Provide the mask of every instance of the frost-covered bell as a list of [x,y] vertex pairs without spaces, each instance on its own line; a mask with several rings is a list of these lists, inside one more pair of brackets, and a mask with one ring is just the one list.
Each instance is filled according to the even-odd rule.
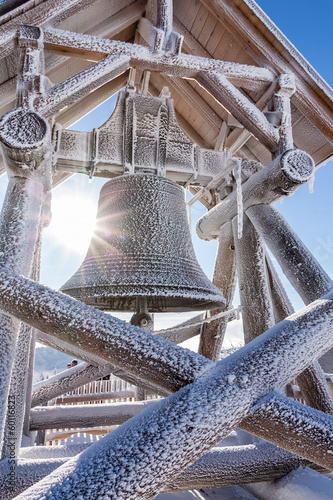
[[149,174],[133,174],[115,178],[105,184],[100,193],[96,226],[87,255],[77,272],[62,286],[61,291],[100,309],[118,311],[136,311],[137,298],[146,298],[147,308],[150,312],[201,310],[221,307],[225,301],[221,291],[212,284],[203,272],[197,261],[192,244],[186,214],[184,195],[182,188],[168,179]]

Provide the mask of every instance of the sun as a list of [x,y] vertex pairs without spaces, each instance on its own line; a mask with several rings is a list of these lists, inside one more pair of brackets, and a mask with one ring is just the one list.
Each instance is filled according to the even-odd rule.
[[95,224],[97,207],[90,198],[78,193],[71,194],[61,194],[53,197],[51,208],[52,214],[51,222],[46,231],[58,244],[62,245],[69,250],[80,254],[85,255],[89,245]]

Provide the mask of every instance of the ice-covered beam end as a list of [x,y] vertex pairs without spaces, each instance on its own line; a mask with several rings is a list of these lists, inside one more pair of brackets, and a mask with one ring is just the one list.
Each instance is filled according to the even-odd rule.
[[[259,204],[271,204],[276,202],[283,196],[288,196],[301,185],[309,181],[312,177],[315,165],[312,157],[302,150],[292,149],[280,155],[276,158],[264,168],[254,174],[242,185],[243,205],[243,210],[246,211],[249,207]],[[235,190],[231,194],[199,219],[196,226],[197,235],[202,239],[207,240],[217,239],[221,226],[227,222],[231,221],[237,214],[237,195]]]
[[[275,388],[281,388],[302,371],[333,344],[331,333],[333,322],[333,292],[274,327],[233,355],[215,365],[196,354],[179,348],[152,335],[54,291],[2,269],[0,273],[0,304],[2,308],[33,325],[66,337],[87,349],[97,348],[111,362],[118,363],[128,370],[147,376],[152,370],[160,381],[166,376],[168,388],[175,390],[188,382],[192,382],[170,397],[155,404],[114,431],[88,450],[24,493],[24,500],[43,498],[55,499],[63,497],[92,499],[99,495],[113,499],[152,499],[175,474],[197,459],[241,423],[260,399]],[[317,432],[306,432],[307,438],[316,447]],[[321,457],[325,467],[333,467],[332,458],[328,455]],[[332,424],[328,415],[327,432],[332,443]],[[311,450],[308,446],[302,455],[312,460]],[[312,429],[318,428],[313,418]],[[301,452],[296,443],[294,452]],[[310,428],[307,420],[303,427]],[[259,419],[254,427],[261,425]]]

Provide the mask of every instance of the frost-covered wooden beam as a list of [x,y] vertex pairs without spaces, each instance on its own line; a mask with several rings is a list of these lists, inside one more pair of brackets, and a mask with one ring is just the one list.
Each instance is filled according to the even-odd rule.
[[35,407],[31,410],[30,419],[30,430],[62,429],[66,428],[70,425],[71,428],[81,428],[110,425],[120,425],[141,412],[159,400],[152,400],[149,401],[113,403],[81,405],[68,405],[46,406]]
[[33,102],[36,95],[43,93],[46,87],[46,83],[44,75],[44,64],[43,35],[42,30],[36,26],[20,26],[18,42],[19,48],[17,84],[16,107],[33,108]]
[[[333,416],[314,409],[300,403],[284,396],[276,392],[267,395],[252,408],[249,416],[242,421],[241,428],[249,432],[255,431],[256,435],[270,441],[278,446],[304,457],[330,470],[333,470]],[[260,420],[262,428],[258,433],[257,424]],[[270,421],[270,429],[267,427]]]
[[[201,376],[195,382],[184,387],[175,394],[158,402],[114,431],[81,454],[80,461],[71,460],[56,475],[56,482],[52,474],[24,493],[24,500],[43,498],[44,494],[59,498],[69,488],[93,495],[96,490],[102,495],[107,492],[117,498],[127,497],[129,490],[133,498],[149,498],[163,489],[163,484],[169,481],[179,472],[210,449],[242,421],[251,411],[252,406],[272,388],[283,386],[332,345],[331,329],[333,324],[333,292],[274,327],[233,355],[218,363],[204,374],[200,368]],[[40,322],[40,312],[48,310],[48,317],[52,317],[53,325],[61,325],[68,330],[68,326],[63,325],[63,318],[68,314],[74,324],[80,323],[81,332],[88,321],[91,329],[99,332],[94,341],[102,346],[103,331],[107,334],[107,323],[111,321],[114,332],[108,331],[108,347],[115,353],[113,338],[128,345],[137,358],[140,351],[147,366],[150,362],[154,343],[161,347],[159,339],[135,329],[136,342],[132,342],[131,329],[124,330],[125,326],[120,322],[117,329],[114,320],[103,313],[85,310],[84,322],[79,322],[78,311],[74,311],[75,301],[20,277],[11,277],[11,273],[5,270],[0,272],[0,277],[6,277],[7,285],[1,286],[0,305],[31,322]],[[179,374],[185,369],[179,362],[177,348],[173,346],[173,356],[169,353],[169,365],[178,364]],[[162,370],[166,348],[160,350],[155,365]],[[87,472],[93,460],[95,464],[93,483]],[[192,353],[182,350],[182,362],[192,357]],[[20,283],[20,304],[16,303],[15,290]],[[36,291],[38,286],[38,302],[31,296],[32,290]],[[312,438],[310,429],[304,439],[311,444]],[[154,469],[151,468],[150,453],[154,453]],[[135,476],[135,483],[128,475],[129,467]],[[313,437],[314,442],[318,439],[316,425],[313,421],[315,431]],[[143,352],[140,346],[144,336],[146,347]],[[101,325],[95,314],[103,318]],[[304,412],[315,411],[305,407]],[[272,418],[269,419],[269,430],[272,425]],[[110,474],[105,475],[106,464]],[[122,451],[120,456],[117,452],[120,446]],[[296,348],[302,344],[302,351]],[[329,422],[324,425],[329,430]],[[128,352],[124,345],[126,357]],[[292,425],[288,431],[293,432]]]
[[268,254],[266,252],[266,265],[271,296],[275,321],[277,323],[283,320],[287,317],[294,313],[294,309],[286,292],[275,268]]
[[119,56],[109,56],[102,60],[90,66],[79,73],[56,85],[46,91],[44,96],[37,98],[34,103],[35,109],[45,117],[50,117],[63,109],[67,106],[75,102],[119,75],[127,70],[129,66],[129,58],[125,55]]
[[[308,367],[297,377],[296,382],[300,389],[303,397],[308,405],[318,410],[328,413],[333,414],[333,399],[332,394],[326,382],[325,375],[318,362]],[[271,292],[274,314],[276,322],[281,321],[294,312],[293,308],[285,291],[283,286],[271,261],[267,254],[266,260]]]
[[258,140],[263,144],[272,152],[277,151],[279,142],[279,132],[274,126],[270,124],[263,113],[251,102],[231,83],[227,79],[221,72],[213,71],[208,72],[200,72],[196,78],[199,83],[219,102],[228,109],[233,116],[248,130],[253,133]]
[[44,30],[44,39],[45,47],[49,50],[70,49],[72,54],[86,54],[91,58],[96,55],[95,60],[99,60],[108,55],[125,55],[131,58],[131,65],[138,69],[164,72],[172,75],[186,77],[195,77],[200,71],[217,71],[226,77],[232,79],[233,83],[241,86],[253,88],[270,83],[276,78],[269,70],[252,66],[183,54],[174,55],[170,52],[156,51],[150,48],[135,44],[103,39],[97,37],[60,30]]
[[280,448],[276,447],[269,443],[263,443],[239,446],[213,448],[212,450],[182,472],[165,487],[164,491],[185,491],[194,489],[213,488],[267,481],[272,481],[281,478],[286,474],[299,467],[312,467],[323,472],[327,470],[300,457]]
[[[313,159],[306,152],[296,149],[284,153],[276,158],[264,168],[254,174],[242,185],[243,206],[244,212],[253,205],[274,203],[280,198],[293,192],[301,185],[309,181],[313,173],[314,167]],[[209,240],[218,237],[220,231],[220,227],[225,223],[232,220],[237,214],[237,194],[235,190],[231,194],[199,219],[196,226],[196,230],[199,237],[205,240]]]
[[83,363],[70,368],[46,380],[34,384],[33,389],[31,405],[33,407],[41,405],[46,402],[68,392],[72,391],[81,386],[111,373],[113,365],[107,363],[100,366],[94,366],[86,363]]
[[[90,365],[100,367],[102,370],[102,365],[108,364],[108,373],[111,373],[135,386],[143,386],[145,390],[153,394],[164,396],[168,395],[169,391],[164,390],[160,386],[153,383],[152,380],[143,380],[137,375],[125,371],[111,363],[108,363],[102,355],[97,355],[86,349],[83,349],[72,343],[59,338],[53,335],[38,331],[37,334],[37,340],[42,344],[64,353],[80,359]],[[53,396],[57,391],[59,397],[62,393],[62,388],[58,386],[50,389]],[[73,390],[79,386],[79,379],[74,384],[74,380],[71,381],[72,386],[71,390]]]
[[[234,128],[234,129],[228,136],[226,140],[225,147],[229,149],[232,156],[235,156],[238,151],[243,147],[252,135],[249,130],[245,129]],[[278,79],[276,79],[254,104],[260,111],[263,111],[272,97],[278,85]]]
[[273,98],[274,108],[274,112],[280,115],[279,126],[280,139],[279,144],[279,152],[281,153],[294,147],[291,112],[291,97],[296,91],[295,77],[291,74],[285,74],[280,76],[278,80],[279,84],[279,88],[274,94]]
[[[212,367],[212,362],[189,351],[186,356],[187,362],[183,357],[183,349],[155,335],[151,335],[138,328],[95,309],[58,292],[28,280],[25,282],[26,286],[22,287],[22,277],[12,274],[9,282],[5,280],[0,280],[1,293],[0,304],[7,310],[7,305],[20,315],[19,309],[24,317],[24,321],[49,334],[91,353],[145,380],[150,381],[170,392],[182,386],[200,373],[204,373]],[[15,291],[10,300],[5,290],[9,291],[12,286]],[[19,298],[20,306],[13,300],[16,293]],[[161,367],[158,373],[155,369],[156,363]],[[6,270],[2,269],[0,273],[5,278]],[[179,371],[179,366],[184,362],[183,370]],[[138,361],[141,356],[142,364]]]
[[89,0],[70,0],[65,3],[54,0],[50,0],[36,5],[30,2],[30,6],[33,5],[27,11],[11,19],[0,27],[0,45],[1,49],[0,53],[0,57],[3,58],[7,57],[16,47],[16,38],[18,25],[34,25],[36,26],[55,25],[65,19],[74,15],[84,8],[90,3]]
[[[185,491],[195,489],[222,487],[255,482],[270,481],[278,479],[299,467],[312,467],[317,470],[326,471],[314,464],[288,452],[266,443],[265,444],[215,448],[182,472],[164,488],[164,492]],[[85,450],[88,445],[79,445],[63,446],[47,447],[48,456],[38,458],[38,453],[26,457],[25,453],[16,463],[16,482],[14,491],[9,495],[8,464],[0,461],[0,491],[2,500],[13,498],[38,481],[42,479],[68,460],[72,456]],[[44,447],[34,447],[33,451],[44,451]]]
[[296,381],[307,404],[308,405],[316,409],[324,412],[333,415],[333,395],[326,381],[326,376],[317,360],[313,365],[307,367],[305,371],[298,375]]
[[[10,178],[0,218],[0,251],[1,265],[27,276],[31,273],[35,250],[38,241],[42,223],[42,208],[50,188],[50,158],[47,152],[50,148],[50,133],[48,125],[43,119],[34,113],[17,110],[2,117],[0,136],[2,150]],[[1,336],[2,348],[0,354],[0,427],[1,441],[3,433],[11,371],[19,326],[19,322],[7,315],[1,314]],[[35,154],[32,161],[29,146],[33,149]],[[30,129],[32,122],[35,128]],[[18,129],[21,133],[17,138]]]
[[33,484],[39,481],[62,465],[67,462],[68,458],[54,458],[50,459],[31,460],[21,459],[16,460],[15,466],[8,460],[0,460],[0,495],[2,500],[11,500]]
[[242,311],[244,338],[246,344],[273,326],[275,323],[268,281],[267,279],[266,256],[264,241],[258,233],[249,219],[246,214],[243,214],[243,231],[241,239],[238,236],[238,221],[236,216],[232,223],[233,227],[237,269],[237,273]]
[[85,116],[99,105],[105,102],[109,98],[124,88],[128,80],[129,72],[127,71],[110,81],[112,82],[108,82],[92,92],[88,94],[77,102],[63,109],[60,113],[56,115],[56,121],[61,124],[63,128],[67,128],[77,121]]
[[[90,353],[86,351],[82,352],[77,346],[67,343],[49,335],[38,332],[38,340],[48,346],[80,358],[89,362],[87,363],[78,365],[56,375],[45,381],[34,384],[32,406],[40,405],[65,393],[74,390],[84,384],[92,381],[111,373],[136,385],[144,385],[146,392],[156,394],[165,395],[165,391],[161,390],[160,388],[144,382],[139,378],[129,375],[113,365],[105,362],[102,358],[94,356]],[[179,344],[200,333],[203,315],[201,314],[175,327],[155,332],[155,334],[175,344]]]
[[333,286],[333,282],[318,262],[290,226],[281,213],[273,206],[266,204],[257,205],[249,207],[246,212],[249,217],[258,231],[262,236],[290,282],[306,304],[311,302],[329,291]]
[[[227,310],[231,307],[236,285],[236,261],[233,232],[231,222],[228,222],[221,227],[219,238],[219,244],[215,262],[213,277],[213,282],[222,292],[226,300],[226,304],[224,309],[216,310],[212,311],[212,315],[217,314],[222,311]],[[209,323],[203,325],[200,340],[199,349],[199,353],[206,357],[215,361],[219,360],[223,341],[228,321],[228,317],[222,317]]]

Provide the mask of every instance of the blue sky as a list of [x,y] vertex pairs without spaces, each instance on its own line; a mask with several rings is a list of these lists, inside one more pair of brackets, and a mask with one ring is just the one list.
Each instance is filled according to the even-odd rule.
[[[55,288],[59,288],[76,270],[84,258],[90,237],[85,236],[85,243],[81,243],[75,231],[81,224],[83,234],[94,220],[99,191],[105,179],[94,179],[92,183],[83,175],[71,179],[55,190],[53,194],[55,219],[58,218],[58,227],[72,219],[73,225],[65,237],[74,240],[71,248],[66,248],[61,240],[65,235],[54,235],[56,230],[46,229],[44,239],[41,281]],[[331,86],[333,82],[331,23],[333,17],[333,0],[278,0],[261,0],[257,2],[281,30]],[[333,231],[331,223],[333,208],[332,186],[333,182],[333,164],[331,162],[317,171],[314,187],[314,193],[310,195],[308,186],[301,187],[293,197],[284,200],[282,205],[278,204],[279,209],[317,258],[329,274],[333,276]],[[216,251],[216,242],[202,242],[193,231],[193,238],[196,254],[207,275],[211,277]],[[90,130],[101,125],[111,114],[115,99],[113,98],[71,128],[85,130]],[[302,307],[302,302],[288,284],[286,280],[282,277],[296,308]],[[192,209],[193,223],[206,211],[197,202]],[[78,209],[77,219],[72,217],[73,207]],[[5,179],[0,181],[0,191],[5,189]],[[83,194],[85,201],[82,206],[79,199]]]

